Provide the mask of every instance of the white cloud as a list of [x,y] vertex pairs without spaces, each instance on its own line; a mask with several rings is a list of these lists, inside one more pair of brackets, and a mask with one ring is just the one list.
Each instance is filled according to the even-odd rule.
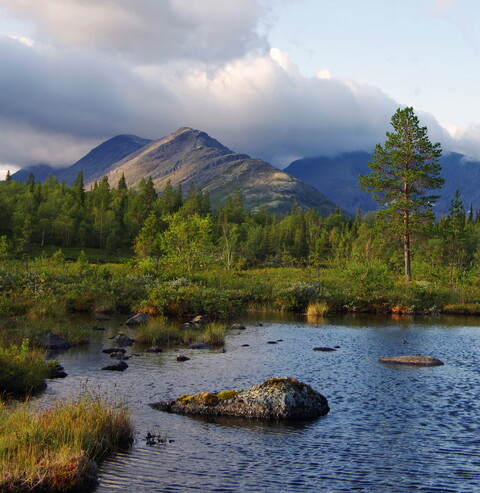
[[181,58],[209,61],[220,61],[240,56],[254,48],[266,48],[267,42],[259,33],[257,26],[267,6],[259,0],[231,0],[227,2],[215,0],[138,0],[134,2],[130,0],[0,0],[0,4],[7,8],[14,14],[33,22],[41,38],[72,47],[100,50],[108,54],[124,56],[135,62],[141,61],[152,63]]
[[[160,138],[185,125],[203,130],[237,152],[246,153],[282,166],[299,157],[359,150],[372,150],[376,143],[384,141],[391,117],[399,104],[376,87],[354,81],[335,78],[326,67],[310,78],[304,77],[286,53],[269,47],[257,29],[264,19],[266,0],[170,0],[166,1],[94,0],[0,0],[0,4],[33,22],[43,35],[40,40],[29,34],[32,44],[18,35],[0,38],[0,66],[8,68],[0,72],[0,162],[24,165],[45,162],[56,165],[71,164],[100,142],[119,133],[133,133],[146,138]],[[420,115],[422,124],[427,125],[432,138],[450,146],[456,144],[431,115]],[[474,150],[474,137],[464,137],[457,144]]]

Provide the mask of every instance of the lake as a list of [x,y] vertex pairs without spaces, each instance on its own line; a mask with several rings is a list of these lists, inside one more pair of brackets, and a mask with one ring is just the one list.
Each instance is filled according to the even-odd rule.
[[[52,380],[39,402],[80,394],[82,388],[126,403],[132,411],[137,439],[128,453],[121,453],[102,464],[98,492],[312,492],[317,491],[340,492],[467,492],[480,491],[480,336],[479,319],[458,317],[391,317],[353,316],[333,317],[309,323],[303,318],[256,314],[242,320],[248,328],[244,331],[231,331],[226,338],[225,350],[167,350],[158,354],[142,353],[143,348],[127,348],[127,354],[141,353],[128,359],[129,368],[122,373],[100,371],[111,359],[100,350],[113,345],[109,338],[119,330],[119,319],[103,322],[106,332],[92,332],[92,341],[88,346],[71,349],[57,357],[69,375],[65,380]],[[329,414],[313,421],[281,423],[228,419],[201,419],[163,413],[149,408],[148,403],[175,398],[183,394],[245,388],[273,376],[290,376],[309,384],[327,397],[331,409]],[[423,368],[387,366],[378,362],[378,357],[416,353],[429,354],[443,360],[444,366]],[[149,447],[144,439],[148,432],[165,437],[165,443]],[[315,352],[315,346],[341,346],[334,352]],[[180,353],[192,358],[185,362],[175,361]],[[134,337],[134,328],[125,331]]]

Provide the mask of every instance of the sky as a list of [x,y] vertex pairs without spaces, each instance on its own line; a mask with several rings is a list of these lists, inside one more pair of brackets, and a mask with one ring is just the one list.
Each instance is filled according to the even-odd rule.
[[184,126],[201,129],[235,151],[260,158],[282,168],[300,157],[335,154],[357,150],[372,151],[376,143],[383,143],[392,115],[398,107],[413,106],[422,124],[428,127],[430,140],[442,142],[443,151],[455,151],[480,160],[480,1],[474,0],[267,0],[0,0],[0,174],[40,162],[58,166],[70,165],[105,140],[119,134],[131,134],[158,140]]

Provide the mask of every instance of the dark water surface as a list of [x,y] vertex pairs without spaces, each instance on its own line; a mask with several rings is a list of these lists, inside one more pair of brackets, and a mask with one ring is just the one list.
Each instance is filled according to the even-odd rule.
[[[100,350],[113,344],[109,337],[118,330],[118,323],[106,322],[107,332],[95,334],[89,346],[68,351],[59,357],[69,376],[63,380],[52,381],[41,401],[79,394],[82,386],[105,395],[123,399],[132,410],[137,438],[131,450],[103,463],[97,492],[302,492],[306,491],[349,492],[473,492],[480,491],[480,326],[480,320],[471,318],[407,318],[342,317],[311,324],[303,320],[275,320],[263,314],[264,319],[250,320],[245,331],[229,333],[225,351],[181,350],[192,359],[182,363],[176,361],[177,351],[133,356],[128,362],[129,368],[122,373],[100,371],[101,366],[112,360]],[[181,394],[244,388],[272,376],[291,376],[308,383],[327,397],[331,410],[327,416],[309,422],[291,423],[272,423],[219,419],[206,420],[167,414],[151,409],[148,403],[177,397]],[[378,357],[414,353],[430,354],[445,362],[444,366],[428,368],[394,368],[378,363]],[[168,443],[149,447],[144,441],[147,432],[164,435]],[[315,346],[337,346],[341,348],[331,353],[313,352]],[[134,345],[126,354],[142,351]],[[282,339],[273,345],[266,342]]]

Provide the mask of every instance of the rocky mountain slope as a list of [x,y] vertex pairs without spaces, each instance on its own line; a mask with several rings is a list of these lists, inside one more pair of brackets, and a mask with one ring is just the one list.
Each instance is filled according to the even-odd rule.
[[[119,161],[112,164],[104,173],[112,184],[116,184],[123,173],[128,186],[135,186],[143,178],[151,177],[157,190],[162,191],[169,180],[174,187],[181,185],[185,192],[191,184],[209,192],[212,205],[222,203],[228,195],[233,194],[237,188],[241,190],[245,207],[252,210],[264,208],[269,211],[285,212],[291,209],[293,201],[301,207],[318,209],[323,215],[328,215],[335,210],[335,204],[311,186],[304,183],[269,164],[261,160],[251,158],[244,154],[237,154],[203,132],[189,128],[182,128],[165,138],[151,142]],[[86,186],[91,185],[98,175],[85,179]]]

